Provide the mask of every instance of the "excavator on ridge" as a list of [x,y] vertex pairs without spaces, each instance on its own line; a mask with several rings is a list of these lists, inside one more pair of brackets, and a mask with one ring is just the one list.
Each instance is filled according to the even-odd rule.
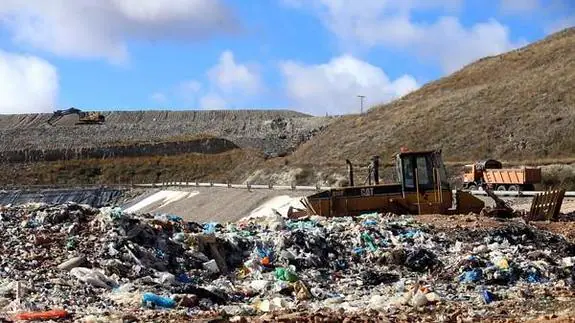
[[62,110],[58,110],[54,111],[53,116],[46,122],[51,125],[62,118],[67,115],[73,114],[77,114],[80,118],[76,124],[103,124],[105,121],[105,116],[98,112],[85,112],[79,109],[73,107],[68,109]]

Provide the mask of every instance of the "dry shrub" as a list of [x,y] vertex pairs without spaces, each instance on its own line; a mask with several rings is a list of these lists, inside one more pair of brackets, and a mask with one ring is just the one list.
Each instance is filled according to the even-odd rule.
[[551,165],[542,167],[542,183],[541,188],[545,190],[549,189],[558,188],[562,188],[568,190],[568,191],[575,190],[575,164],[570,164],[568,165]]

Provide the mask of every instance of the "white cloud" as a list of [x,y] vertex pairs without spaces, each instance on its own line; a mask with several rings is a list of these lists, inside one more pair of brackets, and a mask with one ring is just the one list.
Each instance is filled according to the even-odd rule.
[[241,91],[246,91],[252,94],[257,93],[261,88],[261,84],[259,76],[255,69],[256,68],[251,68],[247,65],[239,64],[236,63],[232,52],[228,50],[223,52],[220,56],[219,63],[208,71],[207,74],[211,82],[221,90],[226,92]]
[[238,28],[237,22],[229,9],[218,0],[70,0],[1,0],[0,5],[0,20],[12,31],[14,40],[18,43],[28,45],[63,56],[87,58],[105,58],[114,62],[123,62],[128,58],[128,52],[126,42],[130,40],[138,40],[149,41],[183,39],[202,39],[220,32],[232,32]]
[[460,9],[463,4],[464,0],[428,0],[424,1],[418,0],[406,0],[402,1],[390,0],[363,0],[360,7],[354,0],[280,0],[280,2],[289,7],[298,8],[312,7],[317,10],[323,8],[331,12],[348,10],[348,13],[352,15],[357,14],[367,14],[362,11],[369,11],[373,14],[383,10],[389,10],[401,12],[405,12],[411,10],[422,10],[434,8],[441,8],[450,11],[456,11]]
[[475,24],[469,30],[462,26],[457,18],[453,17],[443,17],[433,25],[421,30],[421,36],[413,46],[419,56],[435,61],[439,62],[445,72],[450,73],[455,71],[465,65],[482,57],[494,55],[502,53],[527,44],[527,42],[519,42],[515,43],[510,41],[509,29],[495,20],[491,20],[487,22]]
[[202,88],[202,83],[196,80],[186,80],[177,85],[173,91],[174,96],[177,96],[187,104],[196,104],[199,93]]
[[195,93],[199,92],[202,87],[202,83],[196,80],[187,80],[189,81],[185,81],[180,84],[180,89],[183,91],[188,92]]
[[226,49],[220,55],[217,63],[206,71],[205,74],[207,80],[204,84],[197,80],[193,79],[184,81],[177,85],[174,91],[176,95],[183,99],[187,104],[196,105],[203,109],[228,109],[232,106],[240,106],[246,103],[248,99],[262,92],[265,88],[262,82],[257,64],[248,62],[237,62],[232,51]]
[[13,54],[0,50],[0,113],[4,114],[52,112],[57,99],[59,84],[58,74],[56,68],[43,59],[34,56]]
[[348,42],[350,47],[359,44],[369,47],[380,45],[407,46],[420,37],[420,27],[410,20],[410,15],[413,11],[437,8],[451,11],[460,6],[463,0],[434,0],[426,1],[408,0],[404,1],[390,0],[363,0],[360,5],[354,0],[287,0],[292,6],[297,3],[296,8],[311,8],[313,13],[318,16],[326,27],[344,41]]
[[311,0],[304,2],[300,0],[287,0],[290,5],[311,10],[323,23],[331,31],[337,36],[347,49],[352,51],[362,47],[367,49],[382,46],[402,51],[409,54],[425,57],[439,63],[445,72],[452,72],[460,67],[484,56],[499,54],[524,44],[512,42],[507,28],[496,20],[491,20],[468,27],[463,26],[457,17],[447,15],[441,16],[433,23],[414,21],[413,12],[439,7],[445,13],[457,9],[462,3],[458,0],[412,1],[380,0],[364,0],[359,7],[355,0]]
[[163,104],[167,102],[168,101],[166,96],[165,94],[160,92],[155,92],[157,93],[153,93],[150,97],[151,100],[157,103]]
[[306,65],[291,61],[281,62],[280,67],[285,83],[287,96],[293,101],[296,109],[317,115],[324,115],[327,111],[330,115],[350,113],[358,113],[360,109],[358,95],[365,95],[364,107],[365,111],[371,104],[386,102],[406,94],[416,89],[418,85],[413,77],[404,75],[392,82],[382,69],[348,55],[344,55],[333,59],[327,63],[318,65]]

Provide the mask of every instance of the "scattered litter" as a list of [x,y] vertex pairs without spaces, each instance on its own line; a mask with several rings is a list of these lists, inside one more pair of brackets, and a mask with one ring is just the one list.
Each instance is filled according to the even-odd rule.
[[156,322],[156,315],[163,312],[188,318],[210,317],[223,312],[237,316],[256,316],[290,312],[323,313],[328,318],[333,311],[352,316],[373,309],[397,320],[409,320],[399,314],[425,316],[431,321],[458,321],[451,315],[458,313],[472,320],[509,306],[520,306],[526,312],[539,308],[533,304],[548,304],[550,296],[557,300],[568,295],[574,286],[575,245],[561,237],[518,221],[496,228],[462,228],[443,231],[416,221],[414,217],[376,214],[328,219],[317,217],[296,220],[275,214],[263,222],[262,217],[246,218],[236,223],[193,223],[173,215],[151,214],[136,215],[114,208],[95,209],[85,205],[68,203],[59,205],[35,204],[2,208],[0,237],[8,254],[2,257],[0,268],[0,306],[7,313],[22,320],[53,319],[71,316],[86,321],[105,321],[115,315],[135,315],[140,319]]

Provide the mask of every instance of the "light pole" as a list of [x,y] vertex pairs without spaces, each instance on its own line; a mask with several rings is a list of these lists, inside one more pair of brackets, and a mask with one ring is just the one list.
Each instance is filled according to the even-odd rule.
[[363,114],[363,101],[365,97],[364,95],[358,95],[356,96],[360,98],[360,114]]

